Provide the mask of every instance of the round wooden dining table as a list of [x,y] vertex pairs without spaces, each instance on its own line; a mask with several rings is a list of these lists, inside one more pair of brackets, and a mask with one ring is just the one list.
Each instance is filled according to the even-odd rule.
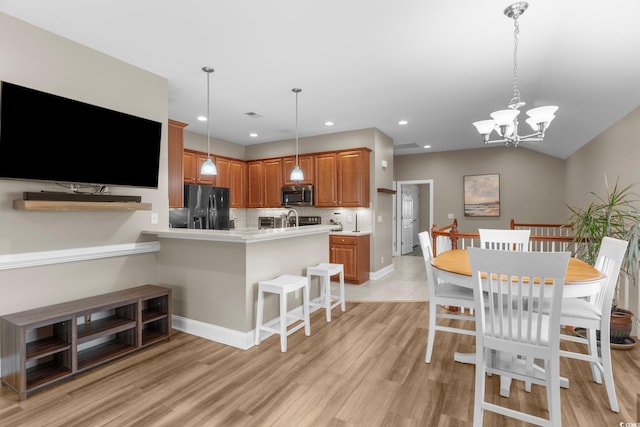
[[[594,267],[583,261],[572,257],[569,261],[565,279],[565,285],[563,289],[563,298],[570,298],[591,297],[599,292],[606,276]],[[472,272],[467,251],[463,249],[453,249],[442,253],[432,259],[431,264],[437,271],[438,277],[445,281],[473,289]],[[463,353],[456,352],[453,359],[462,363],[475,363],[475,353]],[[500,396],[509,397],[511,378],[501,376]],[[567,378],[561,376],[560,381],[562,388],[568,388],[569,382]]]
[[[570,257],[565,280],[565,287],[563,290],[563,298],[589,297],[598,293],[606,276],[589,264],[579,259]],[[438,270],[438,276],[447,281],[467,287],[472,288],[472,273],[467,251],[464,249],[455,249],[443,252],[434,258],[431,263],[433,267]]]

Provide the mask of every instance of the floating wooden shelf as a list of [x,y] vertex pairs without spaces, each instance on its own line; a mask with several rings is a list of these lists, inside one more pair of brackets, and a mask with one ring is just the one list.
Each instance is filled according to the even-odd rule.
[[377,192],[381,193],[390,194],[396,194],[396,190],[389,189],[383,188],[379,188],[378,187]]
[[67,201],[54,201],[32,200],[25,200],[17,199],[13,201],[13,209],[28,211],[124,211],[147,210],[151,210],[153,204],[149,203],[127,202],[89,202]]

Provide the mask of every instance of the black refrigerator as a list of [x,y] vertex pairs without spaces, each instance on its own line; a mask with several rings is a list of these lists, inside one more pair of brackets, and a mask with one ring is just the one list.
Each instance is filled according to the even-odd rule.
[[229,230],[229,189],[221,187],[214,187],[203,185],[192,185],[186,184],[184,190],[184,206],[189,209],[188,228],[201,229],[212,229]]

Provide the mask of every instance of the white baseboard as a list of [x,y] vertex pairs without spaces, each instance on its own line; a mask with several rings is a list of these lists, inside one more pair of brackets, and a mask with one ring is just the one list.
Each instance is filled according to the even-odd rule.
[[389,265],[375,272],[370,272],[370,280],[378,280],[385,276],[385,275],[389,274],[394,271],[394,269],[393,265]]
[[[243,332],[179,316],[172,314],[172,325],[173,329],[223,344],[235,347],[243,350],[247,350],[255,345],[255,328],[248,332]],[[302,316],[301,305],[288,312],[297,316]],[[275,318],[265,323],[265,326],[274,327],[278,324],[279,319]],[[261,335],[261,341],[274,334],[270,332],[263,331]],[[322,307],[312,307],[310,310],[311,313]],[[291,325],[296,320],[290,320]]]
[[176,315],[172,315],[172,327],[177,330],[223,344],[232,346],[244,350],[251,348],[254,344],[255,334],[254,330],[247,332],[242,332],[195,320],[182,317]]

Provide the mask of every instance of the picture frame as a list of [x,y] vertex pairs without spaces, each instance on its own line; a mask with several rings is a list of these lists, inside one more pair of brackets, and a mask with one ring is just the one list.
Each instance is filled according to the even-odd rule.
[[500,217],[500,175],[496,173],[494,174],[472,175],[464,175],[463,180],[464,206],[464,217]]

